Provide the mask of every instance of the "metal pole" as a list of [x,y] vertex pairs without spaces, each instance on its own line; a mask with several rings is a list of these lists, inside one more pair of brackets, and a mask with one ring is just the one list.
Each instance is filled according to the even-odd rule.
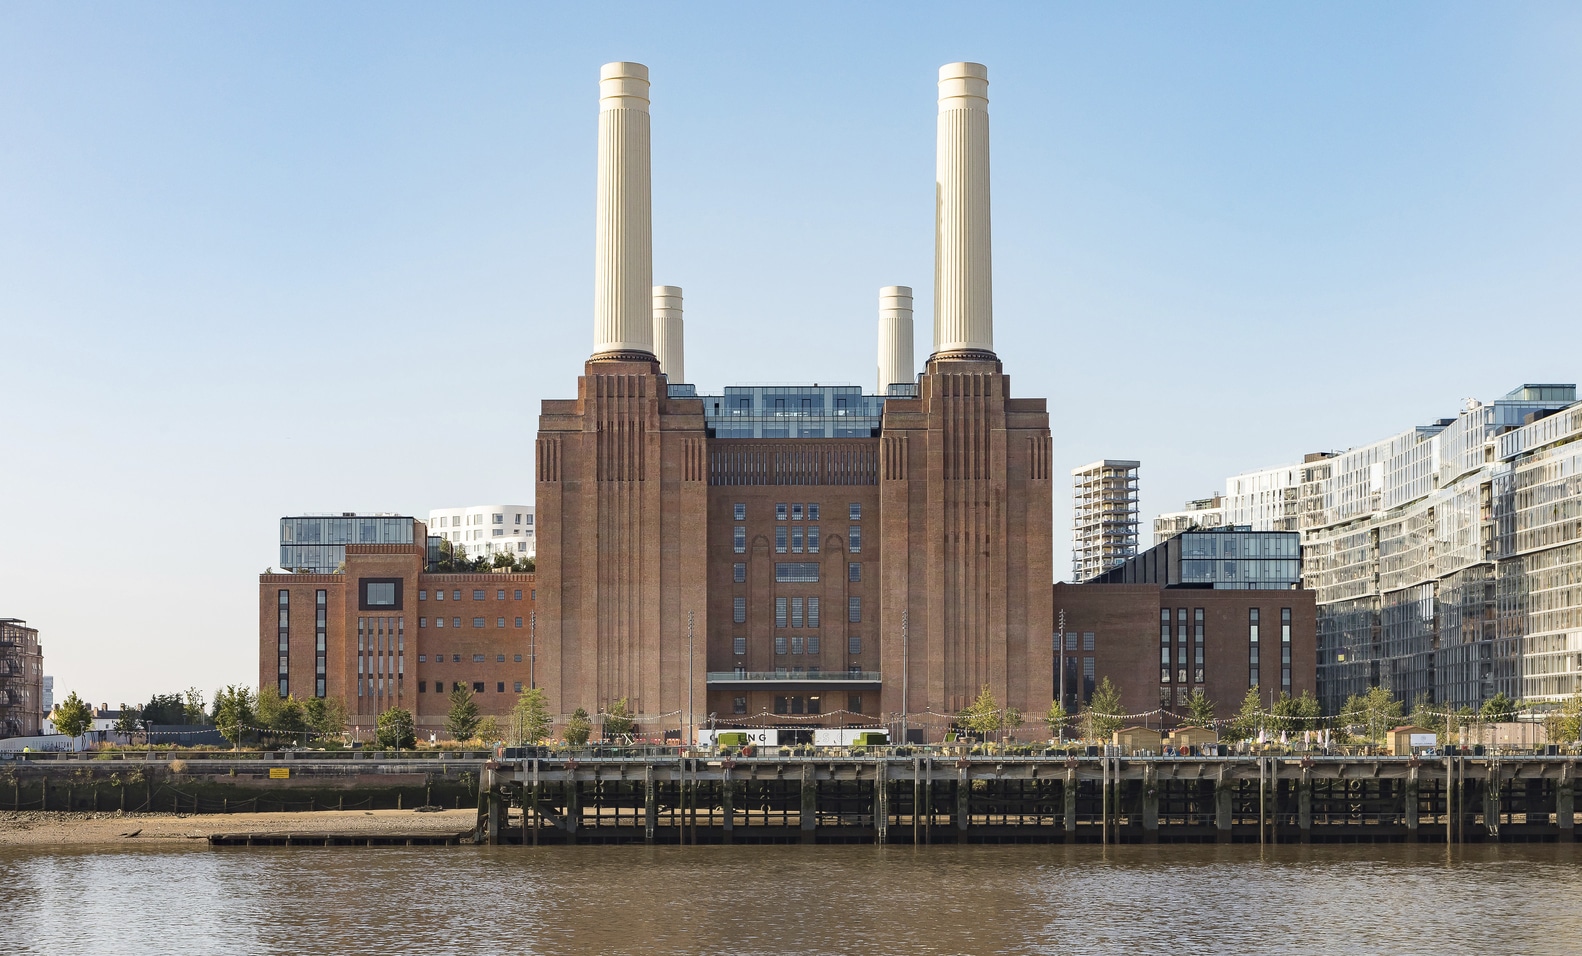
[[909,721],[908,706],[909,670],[908,609],[903,608],[902,627],[903,660],[902,679],[901,735],[900,744],[905,745],[908,739],[908,727]]
[[688,695],[687,718],[687,735],[684,743],[691,744],[694,734],[694,701],[693,697],[694,681],[693,661],[694,657],[694,633],[693,628],[694,618],[693,611],[688,610]]
[[529,685],[530,689],[536,689],[536,610],[532,610],[529,616],[530,643],[529,652],[530,678]]

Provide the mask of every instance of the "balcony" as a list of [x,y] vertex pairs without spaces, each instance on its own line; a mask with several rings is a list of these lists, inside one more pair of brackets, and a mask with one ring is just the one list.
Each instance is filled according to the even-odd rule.
[[857,686],[878,686],[881,682],[880,673],[871,671],[794,671],[787,668],[773,671],[731,671],[707,672],[706,683],[712,686],[826,685]]

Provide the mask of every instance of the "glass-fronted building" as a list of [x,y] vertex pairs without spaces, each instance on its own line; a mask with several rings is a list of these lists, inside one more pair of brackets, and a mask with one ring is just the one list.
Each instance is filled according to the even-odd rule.
[[1163,542],[1089,581],[1096,584],[1156,584],[1166,587],[1261,590],[1298,588],[1301,581],[1300,534],[1288,532],[1254,531],[1246,526],[1188,531]]
[[706,427],[710,438],[868,438],[878,436],[884,402],[888,396],[864,394],[859,386],[777,385],[725,387],[723,395],[699,396],[703,402]]
[[334,573],[342,567],[345,559],[345,546],[349,544],[413,544],[415,519],[409,516],[383,514],[365,515],[348,513],[339,515],[316,515],[284,517],[280,519],[280,569],[302,573]]

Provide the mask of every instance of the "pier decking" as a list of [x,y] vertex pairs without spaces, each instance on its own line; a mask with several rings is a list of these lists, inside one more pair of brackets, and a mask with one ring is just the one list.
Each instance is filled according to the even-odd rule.
[[1118,842],[1398,842],[1575,841],[1574,784],[1579,757],[1565,756],[1407,757],[1270,756],[1204,757],[945,756],[929,755],[700,757],[613,756],[492,761],[481,776],[479,838],[490,843],[537,845],[556,843],[871,843]]

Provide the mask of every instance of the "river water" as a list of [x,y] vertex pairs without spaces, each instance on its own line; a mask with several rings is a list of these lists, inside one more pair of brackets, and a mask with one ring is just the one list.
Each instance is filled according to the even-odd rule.
[[1529,954],[1582,952],[1582,850],[1574,846],[1270,846],[1159,846],[706,847],[426,848],[0,848],[0,953],[79,954],[564,954],[1285,953],[1354,956],[1366,953]]

